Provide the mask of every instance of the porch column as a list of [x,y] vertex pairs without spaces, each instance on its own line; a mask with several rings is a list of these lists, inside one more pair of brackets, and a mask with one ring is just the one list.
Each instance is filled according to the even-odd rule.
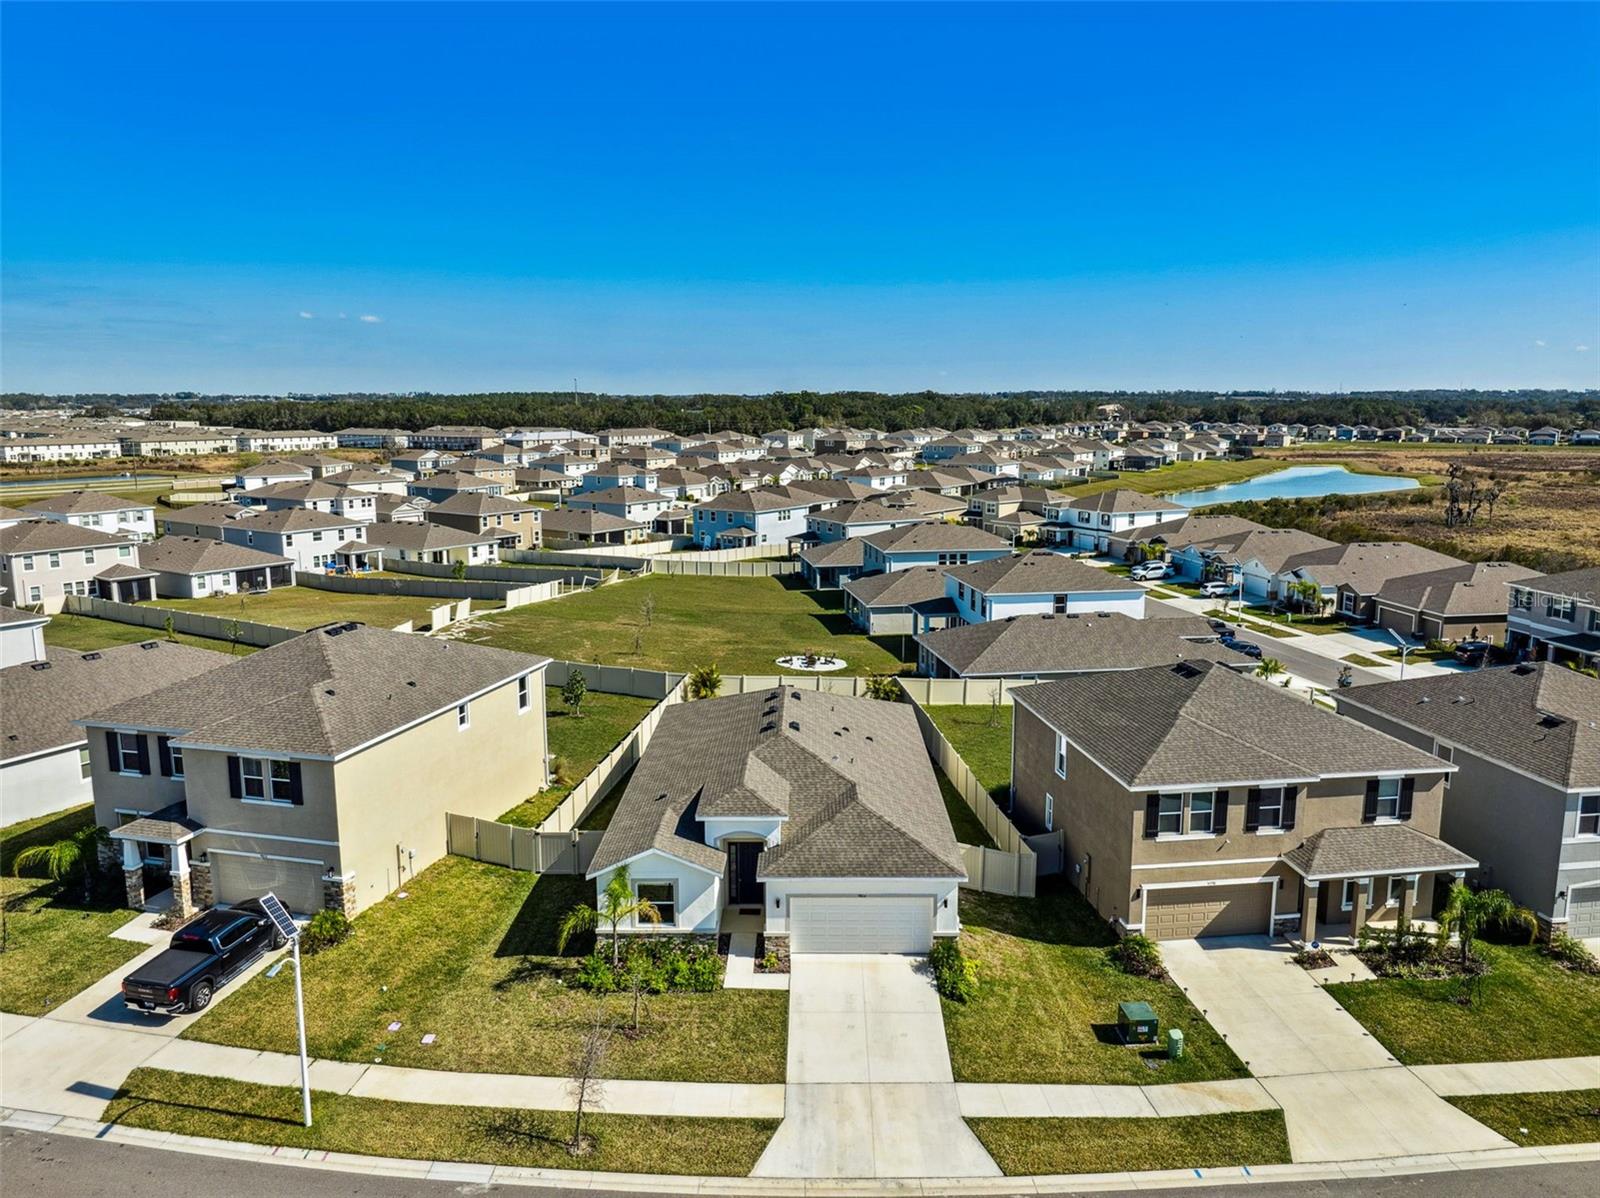
[[184,843],[170,845],[170,857],[173,903],[172,910],[181,918],[188,917],[194,910],[193,896],[187,847]]
[[1357,938],[1367,919],[1368,890],[1372,883],[1372,878],[1359,878],[1355,881],[1350,930],[1352,940]]
[[1320,883],[1305,879],[1302,884],[1303,890],[1301,916],[1301,940],[1307,944],[1318,939],[1316,925],[1318,910],[1318,898]]
[[1419,876],[1403,876],[1393,880],[1392,885],[1397,883],[1401,888],[1399,908],[1399,915],[1401,926],[1409,925],[1413,919],[1416,893]]
[[126,906],[135,909],[142,909],[145,901],[142,854],[136,841],[124,839],[122,843],[122,851]]

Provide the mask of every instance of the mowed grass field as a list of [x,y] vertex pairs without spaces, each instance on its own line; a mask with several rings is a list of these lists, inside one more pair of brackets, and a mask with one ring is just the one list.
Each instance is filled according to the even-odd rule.
[[[807,591],[774,578],[695,577],[650,575],[561,599],[489,615],[461,633],[461,638],[573,661],[681,672],[715,662],[724,674],[777,674],[777,656],[813,651],[842,657],[850,674],[897,673],[910,668],[899,659],[900,636],[870,638],[856,631],[844,612],[842,592]],[[647,617],[642,607],[647,596],[655,601],[654,615]]]
[[[53,615],[43,634],[48,648],[88,652],[114,646],[169,639],[163,629],[137,626],[109,620],[64,613]],[[224,654],[233,652],[240,656],[257,651],[256,647],[242,644],[233,645],[225,641],[176,633],[172,639],[181,644],[218,651]]]
[[1118,489],[1132,490],[1147,494],[1162,494],[1238,482],[1284,468],[1285,462],[1257,458],[1243,461],[1217,460],[1197,462],[1183,462],[1147,471],[1125,471],[1115,480],[1094,480],[1058,488],[1064,494],[1080,497]]
[[[432,609],[442,601],[412,595],[350,594],[293,586],[242,596],[237,595],[192,599],[157,598],[151,605],[200,613],[224,619],[236,619],[299,629],[305,629],[342,620],[357,621],[377,627],[393,627],[410,620],[421,626],[426,624]],[[484,605],[475,599],[474,609]]]

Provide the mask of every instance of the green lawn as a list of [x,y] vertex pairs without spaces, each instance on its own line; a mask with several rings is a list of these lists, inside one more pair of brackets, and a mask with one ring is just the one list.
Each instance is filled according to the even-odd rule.
[[1008,798],[1011,776],[1012,707],[1004,704],[995,709],[988,705],[930,705],[924,709],[939,729],[961,756],[982,785],[998,800]]
[[301,1126],[301,1090],[140,1067],[130,1074],[104,1111],[104,1122],[165,1132],[294,1148],[409,1159],[457,1161],[557,1169],[737,1176],[748,1175],[777,1125],[777,1120],[636,1116],[597,1114],[585,1118],[584,1130],[595,1142],[582,1157],[569,1154],[563,1142],[571,1133],[571,1113],[400,1102],[312,1091],[313,1127]]
[[1014,1176],[1210,1168],[1288,1163],[1290,1159],[1286,1127],[1281,1110],[1167,1118],[971,1118],[966,1121],[1005,1174]]
[[581,718],[575,717],[561,701],[559,688],[549,687],[546,691],[549,752],[560,760],[560,768],[567,779],[526,800],[500,817],[501,822],[525,826],[537,826],[564,800],[571,791],[639,722],[657,702],[646,698],[589,691],[583,703]]
[[1359,653],[1353,653],[1344,656],[1339,660],[1349,664],[1370,668],[1380,668],[1390,663]]
[[1062,488],[1064,493],[1074,496],[1085,496],[1116,489],[1127,489],[1149,494],[1163,494],[1241,481],[1285,468],[1285,462],[1257,458],[1240,461],[1215,460],[1179,463],[1146,471],[1130,471],[1113,480],[1095,480]]
[[1245,631],[1259,635],[1280,639],[1292,636],[1296,633],[1238,614],[1237,610],[1225,610],[1221,608],[1208,609],[1202,614],[1206,617],[1220,619],[1232,624],[1236,624]]
[[935,773],[953,830],[959,843],[983,847],[996,847],[995,843],[983,825],[950,780],[936,768]]
[[1455,1001],[1463,988],[1453,980],[1425,981],[1387,979],[1327,986],[1328,991],[1403,1064],[1410,1065],[1566,1057],[1600,1046],[1600,978],[1560,969],[1531,946],[1502,946],[1478,942],[1477,947],[1491,966],[1470,1006]]
[[[785,585],[781,579],[650,575],[549,602],[530,605],[487,617],[464,635],[468,639],[568,660],[684,672],[700,664],[716,663],[724,674],[779,674],[776,657],[813,650],[844,658],[848,674],[900,672],[908,667],[898,656],[903,639],[910,655],[916,650],[909,637],[869,638],[855,630],[844,613],[842,591],[813,592]],[[639,605],[649,595],[657,606],[648,626]]]
[[1403,660],[1407,663],[1449,661],[1454,659],[1454,651],[1452,647],[1436,648],[1421,646],[1411,649],[1403,655],[1399,648],[1380,650],[1378,655],[1394,663],[1399,663]]
[[1600,1142],[1600,1088],[1575,1091],[1496,1094],[1448,1097],[1448,1101],[1475,1119],[1519,1145],[1548,1145]]
[[[84,652],[120,645],[168,639],[164,630],[127,624],[109,620],[64,613],[53,615],[44,632],[46,646]],[[240,655],[256,652],[256,647],[242,644],[235,646],[226,641],[178,633],[173,637],[178,643],[228,653],[235,650]]]
[[[306,960],[304,991],[312,1056],[446,1070],[563,1075],[578,1033],[602,1010],[619,1026],[626,1022],[628,1002],[622,995],[600,999],[563,984],[588,950],[588,940],[571,944],[567,956],[555,955],[556,925],[573,905],[594,900],[593,885],[576,876],[534,875],[449,856],[408,884],[409,899],[389,898],[358,916],[351,940]],[[709,993],[674,993],[646,998],[641,1037],[616,1037],[606,1062],[608,1076],[668,1080],[782,1082],[786,1057],[787,996],[780,992],[720,990]],[[285,1052],[296,1050],[291,979],[288,970],[275,979],[259,976],[224,997],[184,1034],[194,1039]],[[429,1032],[438,1038],[430,1047],[419,1042]],[[395,1020],[403,1025],[396,1033],[385,1030]]]
[[[238,619],[298,629],[305,629],[341,620],[351,620],[381,627],[392,627],[409,620],[425,626],[436,601],[412,595],[379,595],[349,594],[296,586],[279,588],[247,596],[223,596],[201,599],[157,599],[151,602],[156,606],[197,612],[225,619]],[[474,600],[474,610],[486,605]]]
[[1252,605],[1245,608],[1245,614],[1249,619],[1265,624],[1274,625],[1304,634],[1325,634],[1350,631],[1361,626],[1352,624],[1338,614],[1310,615],[1298,613],[1290,614],[1272,611],[1271,607]]
[[0,828],[0,901],[6,905],[5,950],[0,956],[0,1010],[34,1016],[55,1007],[144,950],[139,942],[110,938],[110,934],[134,918],[137,912],[99,902],[84,904],[80,882],[61,886],[41,878],[14,876],[14,858],[23,848],[64,838],[91,822],[93,810],[89,805]]
[[[1079,1084],[1140,1084],[1245,1077],[1245,1066],[1173,983],[1128,976],[1106,961],[1104,949],[1115,941],[1110,928],[1061,877],[1041,879],[1037,899],[1012,898],[966,891],[961,893],[962,949],[979,967],[979,994],[967,1004],[944,1001],[943,1012],[956,1081]],[[1164,1030],[1175,1026],[1184,1029],[1186,1053],[1181,1061],[1166,1061],[1164,1049],[1127,1047],[1116,1039],[1115,1025],[1119,1001],[1151,1002]]]

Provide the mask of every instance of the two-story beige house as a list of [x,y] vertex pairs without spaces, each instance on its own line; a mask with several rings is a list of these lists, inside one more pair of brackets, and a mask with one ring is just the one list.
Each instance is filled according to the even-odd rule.
[[77,722],[86,728],[97,820],[120,848],[129,906],[140,907],[170,883],[173,904],[181,910],[275,892],[292,911],[306,913],[328,905],[354,914],[402,885],[446,853],[446,811],[493,818],[547,785],[543,657],[345,623],[326,626],[200,675],[96,712]]
[[1063,830],[1065,869],[1072,883],[1114,927],[1160,940],[1297,930],[1306,940],[1355,934],[1364,923],[1431,914],[1437,875],[1458,876],[1477,863],[1438,838],[1445,779],[1455,767],[1433,755],[1211,661],[1185,662],[1142,669],[1080,674],[1013,692],[1013,818],[1025,834]]

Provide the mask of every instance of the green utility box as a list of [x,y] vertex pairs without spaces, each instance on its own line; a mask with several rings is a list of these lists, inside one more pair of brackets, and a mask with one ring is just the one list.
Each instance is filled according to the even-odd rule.
[[1183,1058],[1185,1042],[1183,1030],[1176,1028],[1171,1028],[1167,1034],[1168,1059],[1179,1060]]
[[1119,1004],[1118,1029],[1125,1044],[1153,1044],[1157,1041],[1159,1029],[1158,1019],[1152,1007],[1147,1002],[1123,1002]]

